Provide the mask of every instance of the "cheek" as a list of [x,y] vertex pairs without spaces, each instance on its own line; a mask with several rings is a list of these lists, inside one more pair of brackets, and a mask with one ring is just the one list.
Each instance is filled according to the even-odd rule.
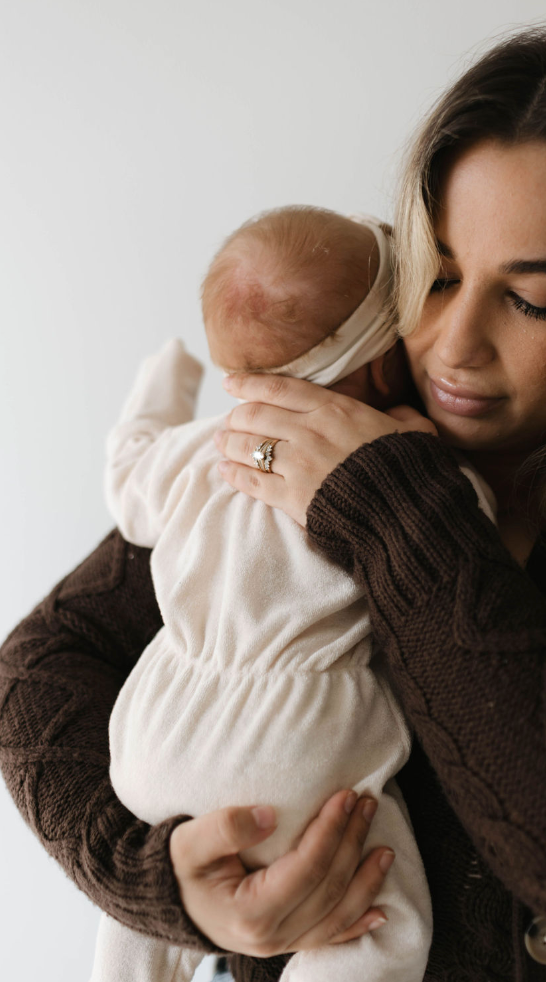
[[523,412],[527,413],[535,419],[542,421],[546,427],[546,355],[540,363],[536,360],[525,369],[521,370],[517,380],[518,400]]
[[546,416],[546,329],[545,325],[540,325],[540,330],[530,327],[514,332],[504,350],[501,354],[505,370],[514,391],[521,403],[529,405],[536,404]]
[[417,328],[408,336],[404,340],[404,346],[410,370],[415,382],[422,373],[427,353],[430,349],[433,343],[429,332],[422,326]]

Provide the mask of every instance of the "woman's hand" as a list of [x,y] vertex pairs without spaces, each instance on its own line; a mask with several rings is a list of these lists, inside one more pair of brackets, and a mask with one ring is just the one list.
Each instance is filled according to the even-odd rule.
[[383,911],[370,907],[395,856],[391,849],[381,847],[374,849],[361,864],[363,846],[377,804],[370,798],[357,799],[353,791],[342,791],[331,797],[308,827],[297,847],[268,867],[248,874],[237,853],[265,840],[275,829],[275,817],[273,808],[227,808],[178,825],[170,837],[170,853],[185,909],[198,928],[215,944],[229,951],[261,957],[339,943],[356,938],[386,922]]
[[[388,433],[418,430],[437,434],[433,423],[408,406],[400,406],[384,414],[356,400],[303,380],[274,375],[238,375],[225,378],[224,386],[234,396],[247,400],[228,415],[225,425],[215,436],[217,446],[227,459],[219,464],[220,473],[233,487],[284,511],[305,527],[307,509],[315,493],[331,471],[361,445]],[[279,440],[274,449],[274,460],[271,472],[262,472],[251,462],[251,453],[266,438]]]

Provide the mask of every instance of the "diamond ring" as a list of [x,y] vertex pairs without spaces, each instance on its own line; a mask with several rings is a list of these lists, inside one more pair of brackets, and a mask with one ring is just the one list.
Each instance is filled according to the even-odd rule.
[[266,439],[259,445],[255,449],[250,456],[259,469],[266,472],[271,472],[271,466],[273,459],[273,447],[280,441],[277,439]]

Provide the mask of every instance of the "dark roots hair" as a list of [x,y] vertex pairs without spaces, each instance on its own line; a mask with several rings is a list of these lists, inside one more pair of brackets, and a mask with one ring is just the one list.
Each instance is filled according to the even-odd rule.
[[433,220],[446,158],[449,154],[487,139],[496,139],[508,145],[546,139],[546,26],[523,30],[504,38],[474,64],[438,100],[412,142],[402,176],[395,227],[395,240],[397,256],[396,302],[401,334],[408,334],[419,322],[425,298],[437,273],[439,261],[433,230]]

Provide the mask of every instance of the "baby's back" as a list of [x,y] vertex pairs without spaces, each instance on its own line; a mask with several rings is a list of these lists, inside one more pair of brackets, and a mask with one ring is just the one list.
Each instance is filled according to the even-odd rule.
[[[212,663],[227,670],[261,672],[274,669],[284,671],[325,671],[336,663],[338,668],[354,655],[355,646],[370,634],[369,616],[362,592],[354,580],[315,549],[304,530],[286,514],[231,488],[218,474],[219,454],[211,436],[221,423],[221,418],[191,423],[178,429],[180,438],[186,444],[188,460],[172,486],[169,518],[152,554],[152,573],[162,616],[171,640],[183,658]],[[367,657],[369,644],[359,648],[359,661]]]
[[[221,420],[198,421],[176,429],[184,447],[171,445],[172,463],[185,460],[169,490],[168,517],[152,554],[152,574],[165,627],[146,649],[118,698],[111,720],[112,780],[123,802],[136,814],[152,824],[178,812],[196,815],[230,804],[273,803],[279,811],[279,830],[246,861],[269,862],[287,849],[330,794],[342,787],[358,786],[376,794],[407,758],[409,739],[402,716],[387,686],[369,666],[371,646],[369,616],[363,595],[352,579],[315,550],[303,529],[283,513],[230,488],[217,473],[218,452],[211,437]],[[161,465],[168,474],[170,460],[162,458]]]

